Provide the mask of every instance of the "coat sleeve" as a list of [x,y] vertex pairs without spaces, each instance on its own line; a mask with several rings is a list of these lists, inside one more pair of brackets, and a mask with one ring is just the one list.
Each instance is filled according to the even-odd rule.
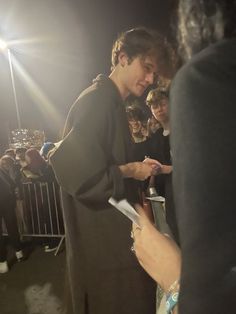
[[222,67],[210,62],[206,64],[185,66],[177,75],[172,85],[170,98],[171,108],[171,146],[173,157],[174,194],[175,198],[182,256],[181,290],[179,306],[180,313],[189,314],[206,313],[230,313],[236,306],[235,296],[236,292],[236,277],[233,268],[236,264],[236,230],[235,226],[236,216],[236,199],[235,195],[236,177],[235,161],[236,157],[236,143],[235,139],[236,129],[236,116],[235,105],[236,97],[234,83],[236,78],[224,84],[228,75]]
[[104,99],[99,99],[99,95],[96,97],[88,95],[77,101],[69,115],[68,122],[70,131],[63,140],[58,148],[49,159],[55,172],[57,179],[63,190],[78,200],[91,203],[106,202],[110,196],[120,199],[123,195],[124,191],[124,187],[122,175],[117,164],[112,155],[111,150],[112,143],[109,143],[109,139],[112,132],[112,121],[111,109]]

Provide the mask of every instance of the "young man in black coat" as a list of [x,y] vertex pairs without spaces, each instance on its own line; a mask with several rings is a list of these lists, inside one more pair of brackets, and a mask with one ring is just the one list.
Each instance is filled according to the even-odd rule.
[[132,314],[155,314],[155,293],[156,285],[137,263],[134,255],[130,250],[132,243],[130,236],[131,222],[108,203],[108,199],[112,196],[118,200],[125,198],[132,202],[137,201],[137,186],[135,180],[143,180],[153,174],[158,163],[152,163],[133,162],[132,149],[133,144],[130,133],[126,116],[124,101],[129,95],[141,96],[148,86],[154,83],[157,72],[162,70],[163,62],[166,58],[165,42],[160,36],[145,29],[140,28],[131,30],[122,34],[114,44],[112,54],[112,71],[109,77],[100,74],[91,86],[82,93],[72,107],[67,119],[63,141],[51,157],[51,162],[62,189],[67,245],[68,269],[69,283],[74,314]]

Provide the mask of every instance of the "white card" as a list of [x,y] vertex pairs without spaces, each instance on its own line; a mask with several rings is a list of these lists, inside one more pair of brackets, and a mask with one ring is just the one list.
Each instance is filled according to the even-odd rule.
[[122,199],[122,200],[118,202],[113,198],[111,198],[113,197],[109,198],[108,202],[115,207],[131,220],[133,222],[138,226],[140,227],[139,216],[139,215],[134,208],[130,205],[126,199]]
[[154,196],[150,197],[145,197],[148,199],[152,201],[163,202],[165,202],[165,198],[161,196]]

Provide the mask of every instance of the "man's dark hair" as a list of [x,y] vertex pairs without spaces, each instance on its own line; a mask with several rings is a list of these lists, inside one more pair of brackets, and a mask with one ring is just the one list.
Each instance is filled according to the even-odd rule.
[[118,63],[119,54],[122,52],[126,53],[128,57],[130,62],[136,57],[154,56],[158,64],[158,68],[160,68],[160,71],[169,71],[171,55],[172,51],[170,46],[166,40],[162,35],[155,31],[141,27],[139,28],[135,28],[128,31],[122,33],[115,42],[112,49],[112,71]]
[[18,147],[15,149],[15,153],[17,154],[21,154],[26,152],[27,150],[27,148],[23,147]]
[[236,33],[236,0],[179,0],[178,16],[179,20],[178,25],[178,32],[179,52],[183,59],[187,60],[194,54],[206,47],[210,44],[222,39],[225,38],[235,37]]

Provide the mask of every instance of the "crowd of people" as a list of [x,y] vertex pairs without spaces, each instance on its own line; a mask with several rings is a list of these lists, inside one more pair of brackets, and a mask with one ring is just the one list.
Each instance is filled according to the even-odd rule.
[[[151,176],[141,187],[141,188],[146,196],[150,196],[148,191],[152,191],[151,196],[157,195],[165,197],[165,207],[166,219],[172,235],[177,243],[179,244],[179,238],[175,210],[174,205],[172,183],[172,164],[169,138],[170,132],[169,103],[169,92],[170,80],[159,79],[158,87],[150,90],[147,96],[146,103],[149,108],[152,115],[148,120],[140,107],[134,106],[130,106],[126,108],[127,115],[131,133],[135,143],[134,148],[134,159],[140,161],[151,159],[157,160],[159,162],[160,168],[156,175]],[[151,119],[155,121],[153,130],[144,127],[146,126]]]
[[[61,189],[66,237],[67,258],[68,296],[66,313],[71,314],[152,314],[156,313],[156,289],[157,283],[164,292],[158,308],[159,313],[212,314],[233,312],[236,307],[236,231],[235,224],[236,218],[234,190],[236,181],[236,172],[234,162],[236,158],[236,143],[234,137],[236,129],[235,91],[236,73],[235,69],[236,31],[235,17],[236,11],[236,1],[179,0],[178,13],[178,34],[179,52],[183,65],[174,76],[168,64],[172,61],[173,51],[165,39],[157,32],[143,28],[135,28],[121,34],[112,47],[112,66],[110,76],[98,75],[91,86],[83,91],[71,108],[66,123],[63,138],[50,155],[49,165],[37,150],[31,149],[20,153],[21,172],[27,179],[35,180],[35,176],[49,180],[55,175]],[[142,195],[151,191],[165,197],[166,220],[170,230],[166,235],[156,228],[144,209]],[[1,215],[6,220],[4,196],[14,200],[14,186],[11,173],[15,161],[9,155],[1,157],[1,191],[7,190],[6,194],[1,194]],[[108,201],[111,196],[118,201],[126,198],[136,209],[139,214],[139,224],[133,223],[113,207]],[[141,97],[149,88],[146,103],[150,110],[149,121],[141,108],[133,105],[125,107],[125,102],[130,95]],[[11,238],[19,260],[22,256],[19,234],[15,233]],[[167,83],[162,86],[160,77]],[[15,205],[11,201],[11,213]]]
[[[0,204],[0,273],[6,273],[9,269],[7,259],[8,256],[7,251],[6,239],[3,235],[3,224],[4,222],[9,239],[10,244],[12,245],[15,251],[16,259],[19,261],[25,260],[26,256],[24,252],[24,244],[22,243],[19,230],[21,225],[25,228],[23,231],[29,234],[35,233],[40,234],[39,225],[41,223],[47,227],[46,233],[51,233],[48,209],[48,202],[43,201],[44,188],[36,183],[47,183],[47,193],[46,198],[49,197],[50,215],[53,215],[53,207],[55,202],[60,202],[55,198],[56,192],[50,194],[50,183],[56,185],[55,175],[47,159],[48,153],[54,146],[54,144],[47,142],[40,149],[36,148],[31,148],[19,147],[15,149],[12,148],[6,149],[3,155],[0,159],[0,197],[1,195]],[[57,248],[57,241],[48,237],[44,237],[45,252],[51,252]],[[34,189],[31,189],[31,185],[27,185],[27,183],[34,183]],[[29,192],[26,197],[25,188],[25,183]],[[31,203],[31,209],[27,208],[27,201]],[[35,204],[37,201],[37,213],[36,211]],[[43,237],[45,232],[41,231]],[[55,219],[55,214],[52,218]],[[62,220],[61,215],[59,220]]]

